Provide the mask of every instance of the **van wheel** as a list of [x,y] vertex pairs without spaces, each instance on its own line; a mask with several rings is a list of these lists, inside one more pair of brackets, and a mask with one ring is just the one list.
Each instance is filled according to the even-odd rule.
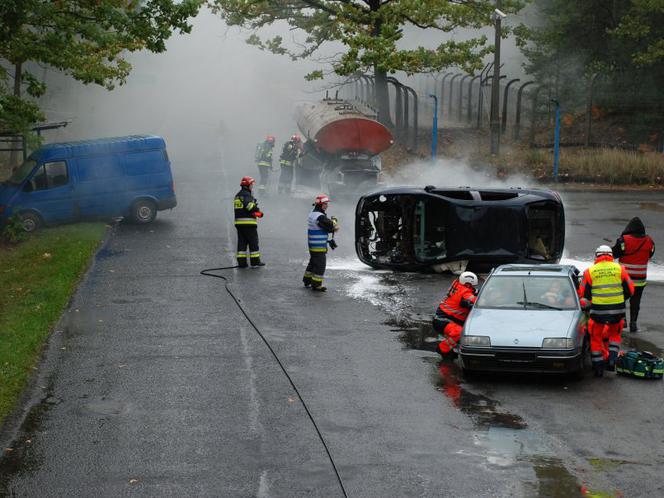
[[157,213],[156,205],[153,201],[147,200],[138,200],[132,205],[131,214],[131,218],[134,223],[139,224],[147,224],[153,222],[156,217]]
[[24,212],[19,215],[20,221],[25,232],[29,233],[34,232],[42,225],[42,221],[39,215],[33,212]]

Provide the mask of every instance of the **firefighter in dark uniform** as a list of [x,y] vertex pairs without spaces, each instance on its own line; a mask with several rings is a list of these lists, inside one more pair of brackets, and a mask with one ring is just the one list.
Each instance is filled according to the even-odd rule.
[[269,180],[270,172],[273,171],[273,150],[275,143],[275,136],[268,135],[263,143],[258,144],[256,154],[256,162],[259,173],[259,191],[264,192]]
[[293,135],[289,141],[284,144],[280,158],[280,164],[281,170],[278,189],[278,193],[290,193],[292,184],[295,165],[301,154],[301,140],[299,135]]
[[313,211],[309,214],[307,235],[310,259],[305,271],[303,282],[305,287],[311,287],[313,291],[325,292],[326,288],[323,284],[324,273],[326,266],[326,256],[328,243],[333,250],[337,247],[336,243],[333,238],[329,239],[329,234],[333,234],[340,229],[335,217],[327,218],[326,211],[328,206],[329,200],[328,196],[321,194],[316,197]]
[[438,352],[444,358],[452,359],[457,356],[453,350],[457,345],[462,334],[463,326],[470,311],[476,300],[478,281],[478,277],[472,272],[465,271],[452,283],[445,297],[439,305],[433,318],[433,329],[437,332],[444,335],[444,339],[438,344]]
[[237,260],[239,268],[245,268],[248,266],[247,261],[247,256],[252,267],[266,266],[260,260],[259,243],[257,229],[257,218],[262,218],[263,214],[260,210],[255,199],[252,194],[252,188],[256,181],[252,177],[246,176],[241,179],[241,189],[236,195],[234,199],[234,207],[235,225],[238,234],[237,255]]
[[655,245],[651,237],[646,234],[644,224],[638,217],[633,217],[612,248],[614,258],[619,258],[619,262],[626,270],[633,282],[635,289],[634,295],[630,298],[630,311],[629,330],[633,333],[638,332],[637,320],[640,308],[641,298],[646,285],[648,263],[655,251]]

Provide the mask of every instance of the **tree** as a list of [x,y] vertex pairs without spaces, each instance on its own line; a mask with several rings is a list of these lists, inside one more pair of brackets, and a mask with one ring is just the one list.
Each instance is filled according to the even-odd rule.
[[2,0],[0,6],[0,129],[17,133],[25,133],[33,123],[44,118],[33,98],[43,95],[47,88],[25,68],[31,63],[44,64],[59,70],[86,84],[93,83],[111,89],[117,84],[123,84],[132,67],[124,58],[125,53],[146,49],[155,52],[164,52],[165,42],[174,31],[190,32],[189,19],[197,13],[204,0]]
[[[486,36],[480,36],[463,41],[449,40],[430,47],[403,48],[398,46],[406,27],[436,30],[449,33],[458,28],[480,28],[492,24],[495,2],[491,0],[210,0],[214,10],[219,13],[228,25],[248,28],[253,31],[247,42],[275,53],[288,55],[295,59],[311,57],[327,42],[340,42],[346,50],[329,61],[334,72],[341,76],[349,76],[359,72],[373,72],[379,115],[384,122],[389,122],[389,105],[386,79],[388,74],[403,71],[410,75],[417,73],[437,72],[448,66],[457,66],[469,72],[481,68],[482,58],[493,49],[486,46]],[[258,34],[259,29],[280,21],[285,22],[293,32],[304,35],[302,39],[294,40],[295,50],[285,45],[281,35],[263,41]],[[514,12],[522,7],[524,0],[504,0],[503,11]],[[316,70],[308,75],[308,79],[323,78],[324,70]]]
[[540,83],[551,85],[567,104],[585,105],[589,82],[594,78],[603,91],[596,96],[599,102],[632,119],[647,133],[647,128],[664,126],[661,116],[664,99],[661,90],[664,85],[664,0],[631,0],[627,2],[616,0],[534,0],[542,24],[536,29],[524,29],[522,33],[527,38],[523,51],[528,58],[527,71],[535,75]]

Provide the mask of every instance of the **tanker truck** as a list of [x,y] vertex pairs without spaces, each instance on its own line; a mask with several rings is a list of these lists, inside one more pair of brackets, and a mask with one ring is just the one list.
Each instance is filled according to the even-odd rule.
[[327,98],[320,101],[304,103],[296,108],[296,120],[298,127],[305,138],[304,151],[296,175],[300,184],[323,188],[331,195],[342,195],[348,193],[365,193],[378,185],[381,168],[380,153],[388,149],[394,142],[391,132],[375,119],[375,113],[369,108],[360,104],[336,98]]

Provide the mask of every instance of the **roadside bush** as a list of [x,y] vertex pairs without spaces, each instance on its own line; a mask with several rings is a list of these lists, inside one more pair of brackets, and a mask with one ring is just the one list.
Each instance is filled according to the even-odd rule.
[[27,235],[23,227],[23,225],[18,215],[14,215],[9,218],[4,226],[0,230],[0,239],[5,242],[12,244],[15,244],[26,239]]

